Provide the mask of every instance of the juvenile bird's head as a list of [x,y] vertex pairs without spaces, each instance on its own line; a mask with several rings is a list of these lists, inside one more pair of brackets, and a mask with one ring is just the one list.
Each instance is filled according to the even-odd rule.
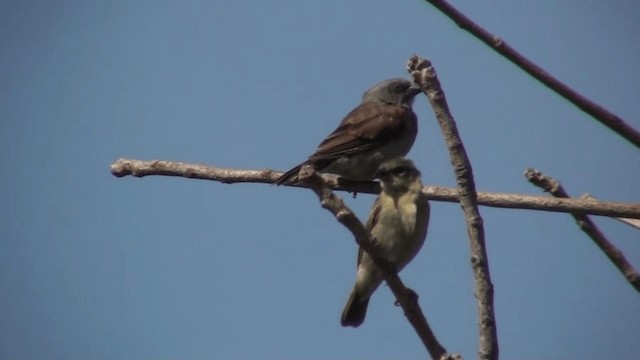
[[402,78],[392,78],[378,83],[366,91],[363,95],[362,102],[378,102],[405,107],[411,109],[415,96],[421,92],[420,87],[416,84]]
[[422,185],[420,178],[421,174],[412,161],[408,159],[401,158],[397,158],[385,162],[381,165],[375,175],[375,177],[381,180],[382,191],[394,195],[405,193],[411,190],[421,191]]

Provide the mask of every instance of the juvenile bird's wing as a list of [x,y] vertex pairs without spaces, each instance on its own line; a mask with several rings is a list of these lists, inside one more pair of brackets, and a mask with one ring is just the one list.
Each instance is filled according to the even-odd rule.
[[369,150],[378,147],[396,137],[401,133],[408,130],[407,124],[411,122],[417,122],[416,115],[409,109],[392,105],[371,102],[361,104],[353,110],[344,118],[336,129],[323,141],[309,158],[309,162],[316,163],[321,163],[325,160],[331,160]]
[[[372,207],[372,209],[366,224],[365,226],[367,231],[371,232],[373,228],[377,223],[381,207],[380,201],[380,197],[377,197]],[[357,262],[357,266],[359,266],[362,260],[362,258],[364,251],[360,246],[358,253]]]

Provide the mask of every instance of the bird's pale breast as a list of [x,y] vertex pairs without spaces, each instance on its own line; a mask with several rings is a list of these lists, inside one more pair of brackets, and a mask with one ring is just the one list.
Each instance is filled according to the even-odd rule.
[[[428,215],[421,209],[421,214],[418,213],[418,207],[416,203],[416,198],[420,195],[415,193],[409,192],[395,199],[391,196],[383,193],[380,200],[382,204],[377,224],[373,227],[372,232],[373,237],[377,240],[384,249],[390,260],[392,261],[400,268],[404,267],[415,255],[424,241],[423,229],[425,220]],[[408,241],[413,244],[407,244]]]

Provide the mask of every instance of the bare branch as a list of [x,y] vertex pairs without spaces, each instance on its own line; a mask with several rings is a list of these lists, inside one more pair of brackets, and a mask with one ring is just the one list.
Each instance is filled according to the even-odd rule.
[[485,30],[463,14],[445,0],[426,0],[452,20],[461,28],[467,31],[539,81],[615,132],[626,139],[637,147],[640,147],[640,133],[616,115],[582,95],[551,75],[521,54],[501,39]]
[[427,96],[439,123],[448,148],[458,186],[461,206],[466,219],[471,251],[471,263],[475,279],[475,296],[477,300],[478,323],[479,329],[479,344],[478,355],[479,359],[497,360],[499,356],[499,349],[493,300],[494,296],[494,290],[490,275],[489,262],[486,250],[483,221],[478,208],[478,203],[472,168],[461,139],[459,135],[455,121],[449,110],[445,95],[441,87],[434,68],[428,60],[413,55],[409,60],[407,67],[415,82],[420,85],[423,91]]
[[[637,229],[640,229],[640,219],[635,219],[619,217],[617,217],[613,218],[623,223],[633,227]],[[597,200],[596,198],[589,194],[585,194],[581,196],[581,199],[593,200]]]
[[[268,169],[258,170],[250,170],[223,168],[197,164],[156,160],[148,161],[120,158],[111,165],[111,172],[115,177],[133,176],[137,177],[154,176],[173,176],[216,181],[228,184],[237,183],[262,183],[271,184],[284,173]],[[560,199],[544,196],[532,196],[516,194],[507,194],[480,192],[478,196],[478,203],[485,206],[502,208],[560,212],[570,213],[575,212],[596,215],[640,219],[640,205],[624,203],[574,199]],[[354,183],[339,181],[334,176],[322,175],[330,189],[359,193],[378,194],[380,190],[378,182],[358,182]],[[459,203],[459,197],[457,189],[434,186],[425,186],[423,191],[430,200]],[[307,184],[297,183],[282,185],[308,188]]]
[[[385,259],[379,248],[375,246],[370,234],[355,215],[344,203],[341,198],[335,195],[325,183],[322,177],[317,174],[310,166],[305,166],[300,173],[300,177],[318,196],[322,207],[331,212],[337,220],[352,232],[358,245],[371,256],[373,261],[386,275],[385,280],[403,309],[406,316],[433,359],[441,360],[454,359],[438,341],[432,331],[412,291],[406,288],[397,274],[393,265]],[[455,359],[462,359],[458,355]]]
[[[615,265],[627,280],[636,290],[640,292],[640,276],[618,248],[609,241],[588,216],[580,214],[572,214],[578,225],[595,243]],[[563,198],[568,198],[569,196],[560,183],[556,180],[550,177],[544,175],[541,171],[530,168],[526,170],[525,175],[530,182],[535,185],[542,188],[556,197]]]

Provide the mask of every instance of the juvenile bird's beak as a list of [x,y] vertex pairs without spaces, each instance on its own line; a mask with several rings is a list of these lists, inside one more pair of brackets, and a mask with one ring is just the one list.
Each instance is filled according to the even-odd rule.
[[387,175],[387,171],[379,169],[373,174],[373,179],[380,179],[386,175]]

